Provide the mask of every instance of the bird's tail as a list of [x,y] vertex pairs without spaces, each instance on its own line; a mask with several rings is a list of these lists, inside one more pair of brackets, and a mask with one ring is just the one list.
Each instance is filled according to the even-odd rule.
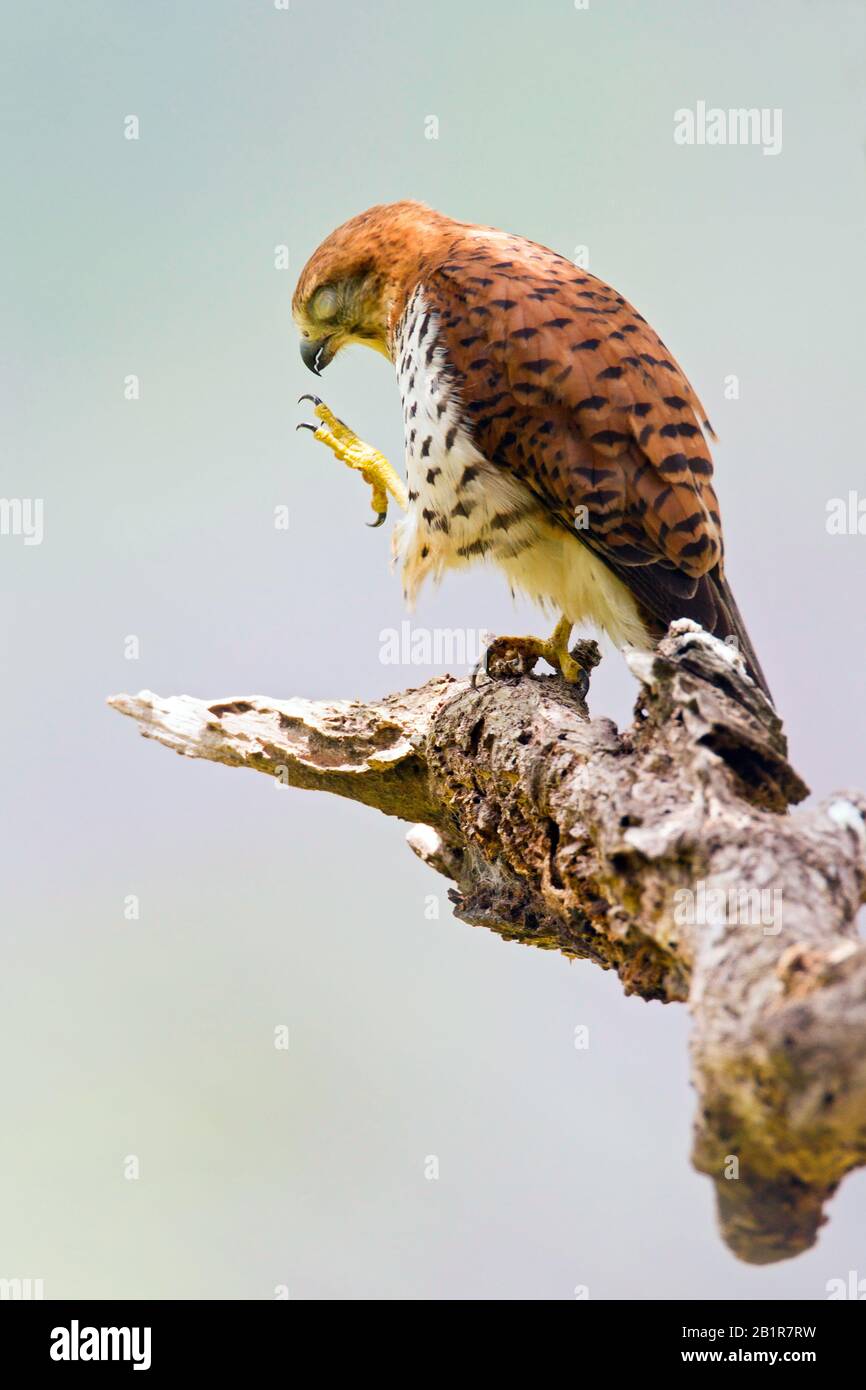
[[717,571],[711,577],[715,593],[718,616],[714,634],[723,639],[732,636],[736,639],[738,648],[743,656],[750,674],[762,690],[772,705],[774,702],[767,681],[745,626],[743,619],[728,583]]

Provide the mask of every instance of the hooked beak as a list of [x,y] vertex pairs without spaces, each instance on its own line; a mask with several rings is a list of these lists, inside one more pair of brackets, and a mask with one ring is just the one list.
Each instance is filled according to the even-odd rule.
[[305,366],[316,375],[320,375],[322,371],[332,359],[336,350],[331,344],[333,334],[319,339],[302,339],[300,346],[300,353]]

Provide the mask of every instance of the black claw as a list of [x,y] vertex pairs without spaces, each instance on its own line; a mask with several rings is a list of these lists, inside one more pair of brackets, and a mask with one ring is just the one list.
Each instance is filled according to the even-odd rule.
[[496,644],[499,638],[493,638],[490,643],[486,646],[479,659],[474,666],[471,677],[471,687],[473,690],[477,689],[479,677],[483,675],[490,681],[496,679],[491,675],[488,664],[490,648]]
[[377,520],[372,523],[366,523],[367,527],[375,529],[382,525],[385,521],[387,516],[387,512],[383,512],[381,513],[377,513]]
[[305,401],[311,401],[315,407],[322,404],[321,398],[312,394],[305,394],[298,398],[298,404],[299,404]]
[[318,427],[318,426],[305,422],[303,422],[296,425],[296,431],[302,429],[306,429],[311,431],[315,433]]

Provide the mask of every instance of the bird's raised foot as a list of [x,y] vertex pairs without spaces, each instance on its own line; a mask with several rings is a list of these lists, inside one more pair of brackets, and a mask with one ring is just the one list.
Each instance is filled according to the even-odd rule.
[[309,401],[314,405],[313,413],[320,422],[318,426],[303,422],[295,428],[310,430],[316,439],[326,445],[336,457],[350,468],[360,472],[363,479],[372,488],[371,505],[378,518],[370,526],[379,527],[386,520],[389,493],[404,510],[408,504],[404,485],[384,455],[358,438],[316,395],[302,395],[298,402]]

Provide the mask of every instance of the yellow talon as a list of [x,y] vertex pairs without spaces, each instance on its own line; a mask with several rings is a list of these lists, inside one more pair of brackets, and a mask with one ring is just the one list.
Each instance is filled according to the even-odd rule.
[[[531,672],[539,658],[544,659],[569,683],[577,686],[580,697],[585,697],[589,684],[589,673],[600,660],[597,644],[593,641],[581,641],[575,646],[573,655],[568,645],[573,624],[564,616],[559,622],[550,638],[545,640],[533,637],[498,637],[489,644],[482,665],[489,676],[517,676]],[[478,674],[476,669],[473,685]]]
[[303,425],[297,427],[310,429],[316,439],[325,444],[339,460],[360,473],[363,479],[372,490],[371,505],[378,519],[370,525],[379,526],[386,520],[389,494],[405,511],[408,501],[405,486],[387,459],[376,449],[362,441],[317,397],[303,395],[300,400],[311,400],[314,405],[314,414],[320,422],[319,426]]
[[585,675],[583,667],[571,656],[568,645],[573,624],[563,616],[559,622],[550,638],[540,644],[542,657],[570,683],[580,683]]

